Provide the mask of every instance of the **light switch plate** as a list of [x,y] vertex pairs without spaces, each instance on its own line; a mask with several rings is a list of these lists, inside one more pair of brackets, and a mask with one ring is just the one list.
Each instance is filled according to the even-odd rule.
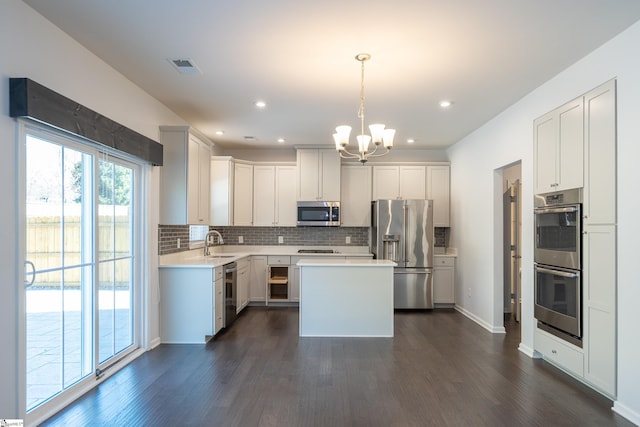
[[278,236],[278,243],[281,244],[283,243],[283,236]]

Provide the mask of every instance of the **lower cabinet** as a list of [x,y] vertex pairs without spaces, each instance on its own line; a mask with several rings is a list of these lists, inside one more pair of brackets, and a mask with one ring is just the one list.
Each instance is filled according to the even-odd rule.
[[223,317],[224,311],[224,296],[223,292],[224,284],[224,275],[222,266],[215,269],[214,290],[215,297],[214,295],[214,335],[218,333],[222,329],[224,325]]
[[291,260],[291,256],[268,256],[267,259],[268,267],[266,293],[266,303],[273,302],[279,302],[290,301],[289,282],[289,273]]
[[451,256],[436,256],[434,259],[433,282],[433,298],[434,304],[439,304],[442,306],[452,306],[455,304],[454,289],[455,265],[455,257]]
[[265,302],[266,291],[267,265],[267,256],[252,256],[251,259],[250,274],[249,297],[250,302]]
[[584,353],[582,349],[571,344],[540,329],[536,329],[534,337],[534,347],[537,352],[541,353],[546,360],[563,369],[579,377],[583,377],[584,373]]
[[222,318],[218,319],[222,312],[222,268],[203,267],[203,268],[159,268],[160,300],[159,315],[160,325],[160,338],[162,343],[206,343],[222,326]]
[[237,291],[236,312],[238,313],[247,306],[249,301],[250,283],[250,261],[248,257],[237,261]]

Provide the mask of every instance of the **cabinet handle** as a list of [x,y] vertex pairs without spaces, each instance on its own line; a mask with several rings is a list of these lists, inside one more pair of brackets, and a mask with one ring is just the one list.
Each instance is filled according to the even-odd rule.
[[557,354],[557,352],[554,348],[552,351],[553,354]]

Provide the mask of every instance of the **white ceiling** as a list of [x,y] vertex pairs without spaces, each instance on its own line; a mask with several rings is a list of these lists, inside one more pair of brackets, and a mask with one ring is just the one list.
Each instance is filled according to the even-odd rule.
[[[373,58],[365,64],[366,124],[380,122],[397,129],[395,148],[443,148],[456,142],[529,92],[640,19],[640,0],[405,0],[393,2],[386,0],[192,0],[170,1],[134,0],[23,0],[41,14],[222,147],[282,147],[277,138],[286,138],[284,145],[331,144],[334,126],[344,123],[359,128],[357,116],[360,86],[360,65],[354,58],[357,53],[368,52]],[[191,59],[202,72],[197,74],[179,74],[167,59]],[[437,103],[444,98],[454,101],[453,107],[443,111]],[[254,102],[260,98],[269,104],[264,110],[255,109]],[[409,138],[417,140],[412,146],[405,141]],[[215,135],[216,130],[224,130],[224,136]]]

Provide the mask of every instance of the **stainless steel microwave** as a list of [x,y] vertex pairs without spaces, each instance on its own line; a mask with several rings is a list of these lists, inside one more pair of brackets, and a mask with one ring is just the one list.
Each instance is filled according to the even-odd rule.
[[299,201],[297,204],[297,226],[340,226],[340,202],[314,201]]

